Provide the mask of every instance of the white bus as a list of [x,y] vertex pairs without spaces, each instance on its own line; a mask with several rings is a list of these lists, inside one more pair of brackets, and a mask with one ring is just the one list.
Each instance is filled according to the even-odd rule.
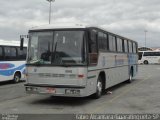
[[25,46],[23,50],[20,50],[19,44],[20,45],[19,41],[7,41],[9,42],[2,40],[0,40],[0,82],[2,81],[13,80],[15,82],[19,82],[21,78],[22,79],[24,80],[24,77],[25,65],[27,48]]
[[160,62],[160,51],[139,51],[138,54],[139,54],[139,58],[138,63],[141,64],[159,64]]
[[82,24],[78,24],[54,25],[55,24],[29,29],[29,39],[27,60],[26,69],[27,82],[25,85],[27,93],[34,94],[48,94],[54,96],[58,96],[81,97],[88,96],[93,94],[95,98],[99,98],[102,94],[105,89],[127,80],[131,82],[133,77],[136,75],[137,71],[138,54],[137,53],[137,42],[107,31],[98,27],[81,25]]

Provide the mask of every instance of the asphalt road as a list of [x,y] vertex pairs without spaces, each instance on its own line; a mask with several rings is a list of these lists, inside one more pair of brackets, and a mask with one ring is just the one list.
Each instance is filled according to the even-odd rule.
[[6,82],[0,83],[0,113],[21,113],[30,114],[28,113],[34,114],[32,113],[39,114],[46,114],[44,113],[51,114],[57,114],[56,113],[60,114],[64,114],[75,113],[73,114],[82,113],[137,113],[160,113],[160,65],[140,65],[139,68],[139,73],[131,84],[125,83],[120,84],[108,90],[113,92],[111,93],[113,94],[107,94],[103,95],[100,99],[94,99],[90,97],[82,98],[72,98],[58,97],[54,97],[43,95],[29,95],[25,93],[24,87],[23,85],[25,82],[14,84],[11,82]]

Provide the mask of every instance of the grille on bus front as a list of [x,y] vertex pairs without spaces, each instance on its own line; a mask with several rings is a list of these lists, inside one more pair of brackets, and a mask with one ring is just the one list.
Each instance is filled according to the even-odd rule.
[[39,77],[46,77],[44,78],[48,77],[61,78],[76,78],[78,76],[75,74],[60,74],[46,73],[39,73],[39,75],[38,73]]

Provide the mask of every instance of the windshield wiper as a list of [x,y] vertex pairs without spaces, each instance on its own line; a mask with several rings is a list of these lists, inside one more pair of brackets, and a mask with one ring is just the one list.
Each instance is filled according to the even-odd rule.
[[41,59],[37,59],[39,60],[33,60],[29,62],[32,64],[39,65],[44,64],[44,61]]
[[52,54],[52,61],[51,61],[52,63],[55,59],[55,55],[57,46],[57,41],[56,41],[54,50]]

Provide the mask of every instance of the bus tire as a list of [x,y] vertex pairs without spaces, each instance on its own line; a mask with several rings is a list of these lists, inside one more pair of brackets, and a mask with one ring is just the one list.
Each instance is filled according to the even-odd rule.
[[16,83],[20,82],[21,75],[19,74],[21,73],[16,72],[18,73],[15,73],[14,77],[13,81],[14,79],[14,83]]
[[148,64],[148,61],[146,60],[145,59],[144,64]]
[[130,70],[129,79],[127,81],[128,83],[132,83],[133,79],[133,69]]
[[103,86],[102,83],[102,79],[99,75],[97,82],[96,89],[96,93],[92,96],[96,99],[97,99],[101,97],[102,93]]

